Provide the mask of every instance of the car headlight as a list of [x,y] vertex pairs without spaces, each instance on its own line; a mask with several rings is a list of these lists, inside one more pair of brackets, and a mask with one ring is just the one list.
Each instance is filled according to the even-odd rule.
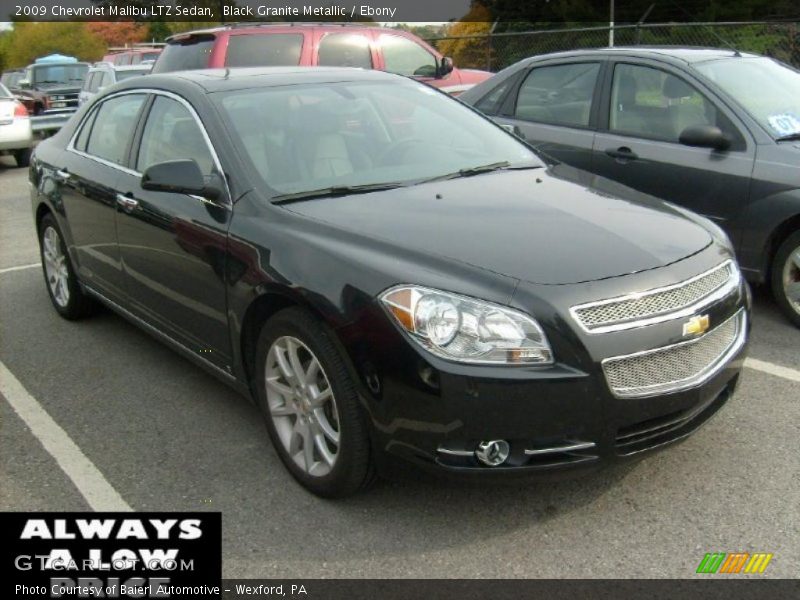
[[379,298],[387,310],[412,340],[439,357],[460,362],[502,365],[535,365],[552,364],[553,356],[549,343],[540,325],[531,317],[519,311],[484,301],[442,291],[416,286],[399,286],[387,290]]

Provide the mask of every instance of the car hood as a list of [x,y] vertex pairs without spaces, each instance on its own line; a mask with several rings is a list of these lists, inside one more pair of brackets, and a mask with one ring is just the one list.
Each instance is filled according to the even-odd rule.
[[577,184],[543,169],[518,171],[504,171],[366,194],[324,198],[296,202],[283,207],[304,216],[418,251],[428,252],[529,282],[543,284],[569,284],[609,278],[666,266],[698,252],[712,243],[712,236],[705,228],[683,216],[668,204],[643,197],[635,200],[616,198],[591,187]]

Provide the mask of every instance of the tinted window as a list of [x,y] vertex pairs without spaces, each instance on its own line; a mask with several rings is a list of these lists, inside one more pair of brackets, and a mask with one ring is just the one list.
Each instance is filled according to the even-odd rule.
[[235,35],[230,37],[227,50],[226,65],[231,66],[295,66],[299,64],[303,40],[303,34],[262,34],[260,35]]
[[89,68],[87,64],[78,63],[72,64],[50,65],[46,66],[42,65],[37,65],[33,67],[33,84],[63,83],[82,84],[83,81]]
[[144,129],[136,166],[138,171],[143,172],[152,164],[181,159],[194,159],[205,176],[211,174],[213,166],[212,156],[201,130],[193,116],[180,102],[159,95],[153,103]]
[[97,110],[93,110],[87,119],[85,119],[80,132],[74,144],[74,146],[77,150],[86,151],[86,145],[93,123],[98,112]]
[[122,65],[122,66],[131,64],[131,55],[127,53],[121,53],[115,57],[114,64],[118,65]]
[[494,115],[498,114],[507,91],[512,84],[517,78],[511,76],[483,97],[474,105],[477,109],[488,115]]
[[86,149],[87,153],[120,165],[125,164],[125,153],[135,127],[138,115],[145,98],[144,94],[130,94],[113,98],[103,102],[95,119]]
[[519,119],[570,126],[588,126],[593,94],[600,67],[599,63],[581,63],[575,64],[540,67],[532,69],[520,88],[515,113]]
[[373,68],[369,40],[366,36],[348,33],[335,34],[326,34],[322,39],[319,46],[318,64],[322,66],[333,66],[354,67],[368,69]]
[[617,64],[614,70],[609,127],[611,131],[678,143],[681,131],[692,125],[717,125],[718,119],[716,107],[690,84],[673,75],[655,68],[625,64]]
[[414,41],[398,36],[385,34],[380,36],[380,40],[386,71],[407,76],[414,76],[433,77],[436,73],[436,61],[434,56]]
[[164,49],[153,68],[153,73],[207,68],[215,37],[211,35],[198,36],[194,35],[187,38],[170,42]]

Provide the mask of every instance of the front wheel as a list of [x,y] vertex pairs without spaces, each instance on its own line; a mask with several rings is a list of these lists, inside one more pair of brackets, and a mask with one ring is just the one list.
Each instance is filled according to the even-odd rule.
[[82,290],[72,267],[63,238],[54,218],[50,213],[42,218],[39,231],[40,252],[47,289],[52,303],[57,312],[63,317],[71,320],[81,318],[91,313],[94,306],[93,301]]
[[789,236],[781,245],[776,253],[772,268],[772,290],[775,298],[784,313],[796,326],[800,327],[800,230]]
[[317,495],[331,498],[351,495],[367,486],[372,479],[373,468],[371,461],[367,428],[354,382],[345,364],[345,360],[326,327],[306,310],[291,308],[279,312],[266,323],[259,337],[256,360],[255,389],[259,405],[263,412],[272,442],[282,462],[299,483]]

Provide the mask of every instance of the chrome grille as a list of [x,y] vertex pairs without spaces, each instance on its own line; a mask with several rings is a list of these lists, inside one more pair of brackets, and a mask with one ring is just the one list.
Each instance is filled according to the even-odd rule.
[[722,324],[697,339],[662,348],[625,356],[603,360],[603,369],[609,386],[614,395],[621,398],[641,397],[677,391],[698,385],[711,378],[744,343],[746,313],[742,310]]
[[666,315],[671,319],[674,313],[692,307],[719,290],[731,288],[738,283],[738,271],[733,262],[728,261],[711,270],[698,276],[674,285],[618,298],[591,303],[575,307],[572,312],[577,321],[588,331],[598,333],[603,331],[625,329],[643,325],[642,321]]

